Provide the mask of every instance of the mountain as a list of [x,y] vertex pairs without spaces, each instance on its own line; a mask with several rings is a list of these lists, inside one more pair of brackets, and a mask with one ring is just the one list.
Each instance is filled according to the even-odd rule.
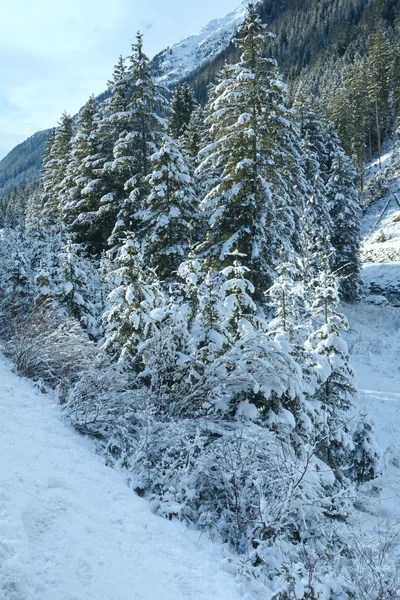
[[41,168],[47,142],[50,136],[51,130],[44,130],[35,134],[17,146],[0,161],[0,196],[15,188],[25,184],[29,184],[35,181],[39,178]]
[[245,0],[239,8],[222,18],[213,20],[203,27],[199,33],[191,36],[167,48],[155,56],[152,62],[153,75],[162,83],[167,84],[181,80],[221,52],[222,49],[228,46],[238,27],[243,20],[246,12],[247,0]]
[[[197,34],[191,36],[164,50],[154,57],[152,61],[152,72],[159,81],[166,85],[190,76],[192,72],[201,67],[221,52],[230,42],[237,28],[244,18],[247,2],[244,0],[238,9],[219,19],[214,20],[209,23]],[[35,134],[27,140],[16,147],[0,162],[0,196],[23,184],[28,184],[38,179],[45,150],[47,140],[50,134],[50,129]],[[109,95],[106,92],[97,98],[100,102]]]
[[[353,65],[359,56],[364,56],[370,44],[373,33],[380,29],[386,32],[393,29],[399,14],[399,0],[310,0],[299,2],[299,0],[262,0],[256,5],[262,21],[275,36],[267,38],[264,50],[264,55],[273,57],[287,80],[293,80],[300,76],[312,81],[314,88],[319,94],[321,82],[332,90],[332,76],[336,81],[344,66]],[[228,43],[189,73],[184,78],[193,88],[197,99],[202,102],[206,99],[208,85],[215,80],[217,74],[225,61],[231,62],[238,58],[236,49],[232,43]]]
[[[340,85],[341,74],[368,53],[373,35],[379,28],[389,35],[399,22],[399,10],[400,0],[309,0],[301,2],[297,0],[258,0],[257,11],[276,37],[267,39],[264,52],[277,60],[280,69],[290,82],[300,77],[307,80],[307,85],[327,99]],[[211,21],[198,34],[190,36],[156,55],[152,61],[152,74],[163,84],[170,85],[179,80],[186,81],[191,85],[198,100],[203,103],[206,99],[208,85],[215,80],[216,74],[226,60],[233,61],[237,56],[232,40],[235,32],[244,17],[247,0],[244,0],[237,9],[222,18]],[[0,195],[10,189],[38,178],[46,141],[49,135],[49,131],[37,133],[10,152],[0,163]],[[107,97],[106,92],[98,101]],[[350,152],[351,143],[345,148]],[[339,130],[346,128],[336,124]]]

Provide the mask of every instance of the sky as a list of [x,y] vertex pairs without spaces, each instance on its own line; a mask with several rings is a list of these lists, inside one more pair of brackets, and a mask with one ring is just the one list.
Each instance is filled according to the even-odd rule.
[[53,127],[64,110],[74,115],[93,92],[96,96],[104,90],[119,55],[128,56],[137,30],[143,31],[145,52],[150,57],[172,44],[194,33],[212,19],[223,16],[240,5],[241,0],[114,0],[3,0],[1,4],[0,57],[0,159],[15,146],[37,131]]

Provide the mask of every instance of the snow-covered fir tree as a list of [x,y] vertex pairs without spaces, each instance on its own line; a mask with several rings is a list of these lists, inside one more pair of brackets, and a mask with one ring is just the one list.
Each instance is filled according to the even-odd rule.
[[125,229],[132,228],[136,213],[141,210],[146,192],[146,178],[150,171],[150,158],[159,146],[166,123],[162,115],[165,111],[166,101],[150,75],[149,61],[143,51],[143,36],[138,32],[129,61],[126,76],[118,74],[118,102],[116,106],[111,99],[109,121],[115,127],[113,153],[113,160],[106,167],[112,174],[114,190],[110,190],[112,204],[117,207],[117,220],[110,241],[111,246],[118,247],[120,234]]
[[338,282],[329,265],[329,259],[326,253],[321,258],[322,267],[317,280],[313,283],[314,291],[313,316],[318,328],[312,332],[307,341],[306,349],[322,358],[324,362],[318,365],[319,375],[319,382],[313,400],[317,401],[317,409],[320,421],[317,425],[319,430],[318,452],[322,459],[338,472],[347,463],[353,444],[347,423],[348,419],[347,414],[352,405],[352,398],[356,392],[354,380],[355,375],[350,362],[347,344],[341,336],[341,332],[348,325],[345,317],[337,311],[339,300]]
[[176,278],[179,266],[187,257],[192,241],[192,234],[195,224],[197,209],[197,201],[190,173],[177,144],[172,138],[166,136],[159,151],[151,157],[152,172],[147,179],[147,184],[150,192],[144,203],[144,209],[141,215],[140,235],[143,240],[143,256],[145,264],[156,270],[157,274],[162,281],[170,282]]
[[71,141],[71,154],[65,177],[60,189],[60,205],[61,215],[74,242],[83,246],[87,253],[99,256],[107,246],[107,240],[113,228],[115,219],[115,210],[111,212],[111,216],[105,209],[101,199],[108,193],[111,183],[111,179],[104,167],[109,157],[110,144],[109,135],[109,128],[107,129],[103,119],[104,108],[100,108],[93,95],[81,110],[77,118],[75,134]]
[[181,86],[179,82],[175,86],[173,97],[171,101],[171,115],[169,121],[169,131],[172,137],[177,140],[183,136],[190,122],[192,113],[195,109],[195,102],[191,91],[187,83]]
[[361,268],[360,259],[360,212],[358,194],[356,187],[356,172],[350,158],[346,156],[341,147],[337,145],[334,151],[326,191],[329,209],[332,221],[332,245],[334,249],[334,256],[333,267],[340,281],[340,298],[346,302],[354,302],[360,299],[361,291],[361,285],[360,272]]
[[366,414],[363,414],[356,427],[353,433],[353,443],[354,447],[350,457],[351,472],[350,474],[359,485],[376,479],[381,476],[382,468],[382,454],[377,444],[372,427],[368,422],[366,418]]
[[[241,60],[238,64],[225,67],[216,86],[213,91],[208,109],[207,123],[210,127],[212,142],[203,152],[205,157],[198,170],[214,172],[215,183],[202,201],[202,209],[209,215],[209,229],[201,249],[208,256],[214,270],[232,264],[231,252],[236,248],[246,257],[244,263],[248,267],[259,298],[271,283],[276,241],[276,215],[269,182],[266,178],[267,157],[263,150],[267,145],[265,122],[268,118],[270,108],[267,101],[270,78],[265,76],[264,64],[270,61],[261,57],[261,49],[265,35],[263,27],[252,5],[249,5],[247,16],[243,25],[239,28],[236,43],[241,52]],[[257,273],[257,279],[252,275]]]
[[54,132],[51,141],[48,145],[43,167],[43,215],[51,222],[56,222],[59,218],[59,204],[60,198],[59,196],[62,184],[66,175],[70,158],[71,146],[71,142],[73,135],[73,122],[71,116],[64,112],[57,127]]
[[127,232],[115,259],[111,263],[110,270],[107,275],[111,291],[106,301],[106,307],[102,317],[104,335],[103,348],[114,357],[126,363],[139,372],[145,368],[138,353],[138,346],[150,336],[156,321],[151,315],[152,311],[157,309],[162,302],[162,292],[156,283],[152,285],[155,280],[154,275],[150,273],[146,278],[144,271],[140,245],[132,232]]

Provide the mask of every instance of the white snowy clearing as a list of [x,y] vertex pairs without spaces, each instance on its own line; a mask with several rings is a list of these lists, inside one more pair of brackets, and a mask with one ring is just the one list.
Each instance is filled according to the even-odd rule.
[[125,483],[123,474],[103,465],[100,457],[95,454],[92,445],[63,423],[54,400],[40,393],[28,382],[14,375],[4,359],[0,360],[0,600],[209,600],[235,600],[243,597],[243,591],[229,572],[229,559],[222,554],[222,548],[177,522],[170,522],[152,514],[148,504],[136,496]]

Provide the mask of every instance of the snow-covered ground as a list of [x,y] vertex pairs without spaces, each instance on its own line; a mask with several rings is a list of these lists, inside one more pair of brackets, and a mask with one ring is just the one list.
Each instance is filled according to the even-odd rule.
[[[373,294],[385,294],[368,296],[361,304],[344,308],[350,324],[347,338],[353,365],[357,373],[358,397],[355,402],[357,411],[366,413],[368,421],[373,425],[378,444],[383,454],[383,490],[381,502],[383,511],[387,510],[388,514],[400,516],[400,249],[400,209],[393,194],[400,200],[400,166],[393,163],[392,150],[382,157],[381,166],[386,170],[391,187],[384,196],[365,208],[362,218],[363,243],[362,248],[363,268],[362,273],[363,281]],[[378,161],[374,160],[367,169],[367,178],[379,173]],[[379,220],[386,206],[388,206],[383,218]]]
[[123,473],[104,466],[90,444],[62,422],[57,406],[51,397],[40,393],[29,383],[14,375],[5,360],[0,357],[0,600],[209,600],[235,600],[244,596],[229,571],[229,558],[223,556],[221,548],[178,522],[170,522],[152,514],[147,503],[135,496],[125,483]]
[[[0,600],[206,600],[210,599],[227,600],[259,598],[235,580],[233,563],[223,548],[176,521],[170,522],[152,514],[147,503],[137,497],[126,485],[124,472],[106,467],[95,453],[92,443],[80,436],[64,423],[54,399],[37,391],[31,383],[13,374],[11,366],[0,357]],[[366,409],[384,456],[384,488],[381,502],[383,514],[394,516],[400,509],[400,308],[362,304],[344,309],[352,325],[347,335],[360,390],[356,405],[357,412]]]
[[[400,202],[400,178],[399,165],[393,165],[392,155],[390,151],[381,158],[382,169],[386,169],[391,187],[386,194],[371,205],[365,208],[362,220],[362,232],[364,239],[362,250],[362,256],[364,261],[363,278],[365,284],[376,292],[383,290],[388,293],[397,293],[400,301],[400,208],[396,201],[395,194]],[[367,173],[368,178],[378,173],[378,164],[375,160],[368,168]]]
[[392,489],[393,494],[388,490],[381,496],[385,499],[394,498],[394,508],[397,504],[397,512],[400,516],[400,354],[400,308],[384,305],[378,306],[363,303],[355,306],[346,306],[345,312],[350,324],[350,328],[346,335],[353,364],[357,374],[358,396],[355,402],[357,412],[366,412],[368,421],[373,425],[378,444],[383,454],[383,458],[385,485]]

